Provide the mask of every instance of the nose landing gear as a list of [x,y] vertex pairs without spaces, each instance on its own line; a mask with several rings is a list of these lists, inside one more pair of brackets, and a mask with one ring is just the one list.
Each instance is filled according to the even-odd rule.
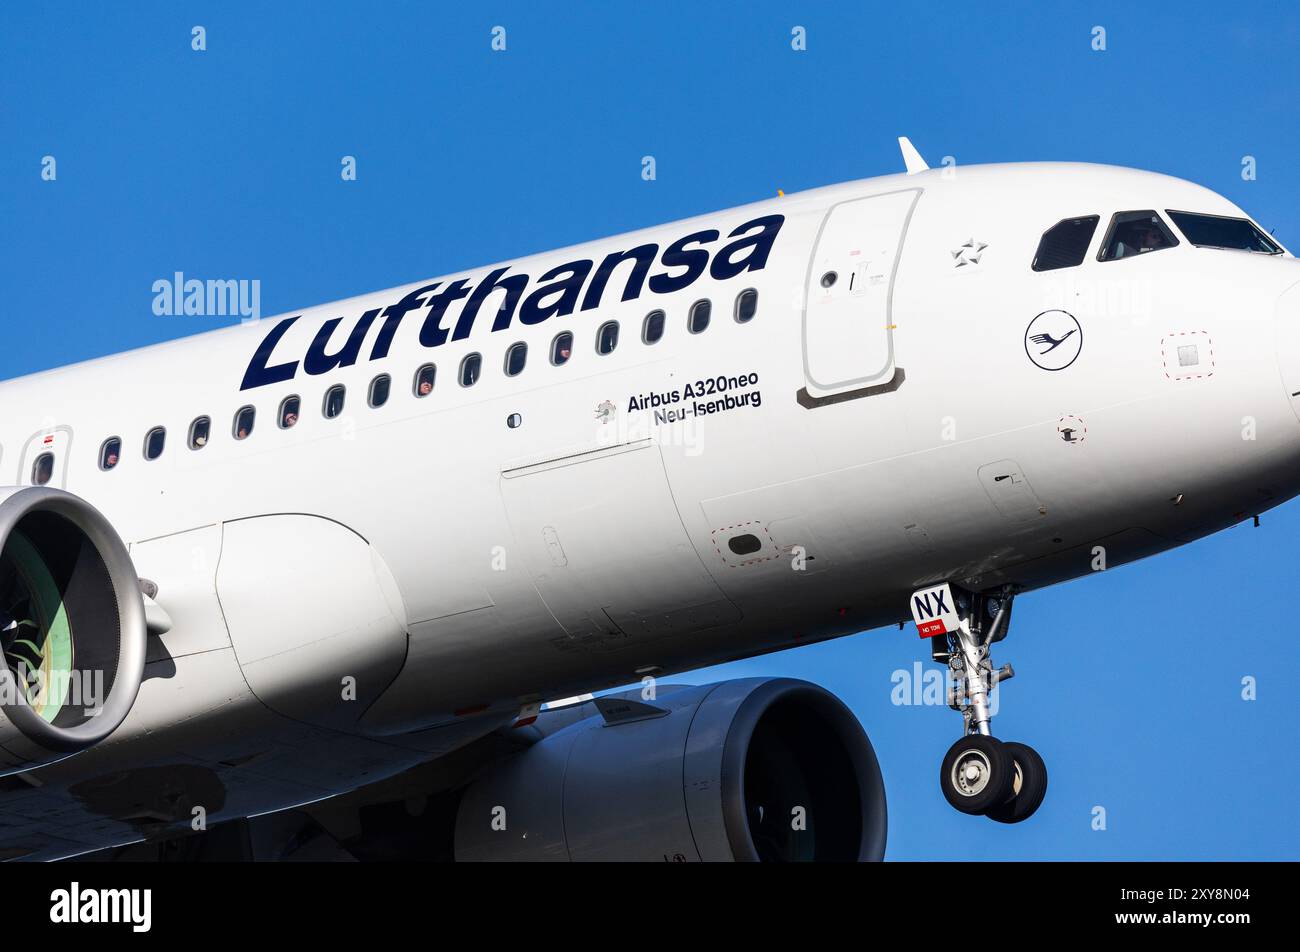
[[1029,818],[1040,807],[1047,789],[1047,770],[1040,755],[1026,744],[1000,741],[991,734],[990,694],[999,683],[1015,676],[1010,664],[993,670],[989,648],[1008,634],[1013,594],[1009,586],[996,595],[976,594],[944,584],[913,593],[912,612],[922,636],[931,638],[933,659],[948,665],[954,682],[949,692],[949,706],[963,715],[963,736],[950,747],[940,766],[940,787],[949,804],[962,813],[987,816],[1000,823],[1017,823]]

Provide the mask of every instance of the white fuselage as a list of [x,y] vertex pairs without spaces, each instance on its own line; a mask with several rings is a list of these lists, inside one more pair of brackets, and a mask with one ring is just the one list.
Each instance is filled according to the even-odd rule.
[[[454,335],[465,297],[430,324],[429,292],[399,320],[385,309],[433,280],[303,311],[260,359],[254,356],[283,319],[269,319],[0,384],[0,468],[24,485],[40,452],[56,452],[53,483],[99,507],[120,533],[175,624],[156,644],[135,711],[106,744],[37,772],[70,852],[144,835],[149,819],[110,823],[127,809],[94,779],[138,771],[141,791],[178,764],[211,774],[220,817],[275,810],[367,783],[492,729],[528,704],[905,620],[910,591],[946,579],[974,589],[1042,586],[1114,565],[1172,547],[1277,505],[1300,491],[1300,426],[1284,380],[1300,357],[1287,334],[1300,319],[1295,258],[1179,246],[1122,260],[1096,260],[1111,215],[1136,208],[1246,217],[1228,200],[1177,178],[1096,165],[1032,164],[964,168],[866,180],[802,193],[497,266],[530,279],[511,309],[500,292],[485,299],[462,340]],[[591,275],[575,277],[571,314],[559,288],[522,319],[521,307],[552,269],[653,243],[660,255],[686,236],[711,229],[705,272],[681,289],[655,292],[654,276],[690,273],[657,256],[637,294],[627,262],[591,297]],[[1101,216],[1083,264],[1051,271],[1030,270],[1041,235],[1063,218]],[[1083,342],[1067,367],[1046,369],[1029,354],[1027,327],[1042,312],[1066,311]],[[711,270],[741,224],[780,217],[761,267]],[[296,676],[334,684],[360,671],[362,701],[341,717],[281,689]],[[338,353],[356,330],[356,361],[330,369],[306,356],[321,325],[339,317],[325,353]],[[391,609],[392,623],[368,616],[329,627],[368,596]],[[211,416],[211,437],[200,450],[185,446],[191,420]],[[666,317],[662,340],[642,342],[642,318],[660,308]],[[281,430],[276,410],[290,394],[302,399],[298,424]],[[562,330],[574,334],[571,360],[552,366],[551,342]],[[392,376],[387,403],[368,407],[367,387],[379,373]],[[363,546],[375,567],[366,592],[350,591]],[[687,315],[697,300],[712,302],[709,327],[690,334]],[[457,370],[468,353],[482,354],[481,378],[461,387]],[[121,463],[103,472],[99,447],[110,436],[122,439]],[[527,343],[527,366],[515,377],[504,372],[508,346]],[[235,413],[247,404],[258,412],[251,436],[234,439]],[[427,362],[438,368],[431,394],[416,396],[415,374]],[[347,387],[341,416],[322,415],[327,388]],[[617,348],[597,354],[598,327],[619,321]],[[146,461],[145,434],[166,427],[165,451]],[[754,319],[735,320],[738,294],[757,291]],[[494,267],[435,280],[475,288]]]

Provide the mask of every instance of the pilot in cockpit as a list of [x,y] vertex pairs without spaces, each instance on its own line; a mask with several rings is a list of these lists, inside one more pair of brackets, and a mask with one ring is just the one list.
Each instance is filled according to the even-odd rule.
[[1154,216],[1145,216],[1139,217],[1135,216],[1131,220],[1117,222],[1111,234],[1107,252],[1102,256],[1103,260],[1131,257],[1144,253],[1169,247],[1173,244],[1165,230]]

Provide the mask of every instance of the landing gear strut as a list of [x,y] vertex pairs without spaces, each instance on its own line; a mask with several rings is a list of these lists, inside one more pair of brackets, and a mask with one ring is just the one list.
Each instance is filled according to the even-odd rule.
[[1000,823],[1018,823],[1030,817],[1042,803],[1047,787],[1047,770],[1041,757],[1029,745],[999,741],[991,732],[990,694],[996,686],[1015,675],[1009,663],[994,671],[990,656],[990,646],[1007,636],[1014,593],[1009,585],[996,594],[977,594],[946,584],[914,592],[912,608],[921,635],[931,639],[933,659],[948,665],[953,679],[948,698],[949,706],[963,715],[963,736],[949,748],[940,768],[940,787],[946,799],[958,812],[986,816]]

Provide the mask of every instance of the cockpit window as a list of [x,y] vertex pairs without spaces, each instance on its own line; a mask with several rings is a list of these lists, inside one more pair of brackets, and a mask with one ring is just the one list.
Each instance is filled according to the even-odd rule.
[[1039,272],[1077,266],[1082,264],[1100,219],[1097,215],[1062,220],[1043,234],[1031,266],[1034,271]]
[[1168,210],[1167,213],[1189,242],[1198,247],[1246,251],[1274,255],[1282,253],[1282,248],[1247,219]]
[[1142,210],[1117,213],[1113,217],[1098,259],[1104,261],[1135,257],[1139,255],[1176,246],[1179,242],[1154,210]]

